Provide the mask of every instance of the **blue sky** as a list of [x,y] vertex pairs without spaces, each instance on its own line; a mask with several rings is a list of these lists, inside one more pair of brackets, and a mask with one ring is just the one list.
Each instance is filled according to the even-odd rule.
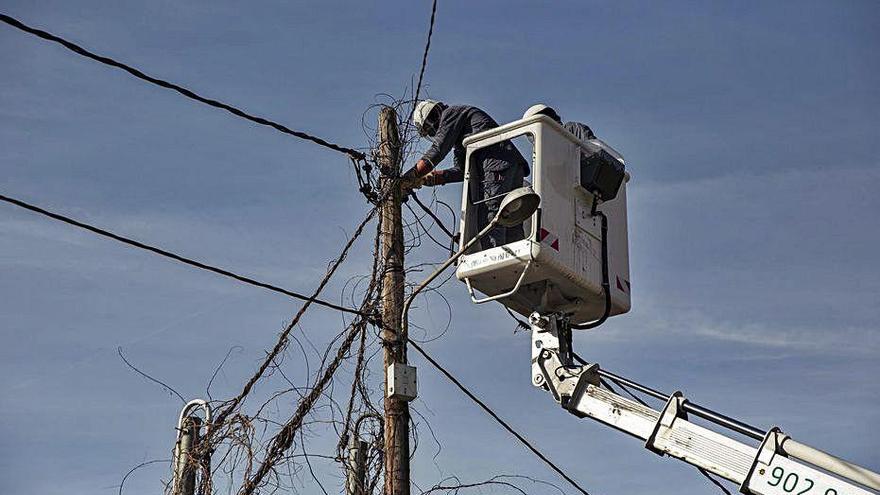
[[[441,2],[426,77],[426,94],[448,102],[476,104],[503,122],[513,120],[534,102],[550,103],[567,119],[583,121],[626,156],[631,174],[629,201],[633,311],[576,340],[581,354],[605,367],[667,391],[682,389],[691,399],[762,427],[778,425],[795,438],[880,470],[880,360],[880,259],[875,248],[880,242],[880,59],[876,55],[880,9],[875,2]],[[156,88],[5,26],[0,26],[0,186],[3,192],[135,237],[307,293],[366,210],[346,158]],[[287,299],[137,252],[5,205],[0,212],[0,487],[5,494],[114,493],[122,475],[138,462],[168,457],[180,401],[128,370],[115,353],[120,345],[132,361],[190,397],[201,396],[215,366],[232,346],[238,346],[212,389],[216,397],[234,394],[299,305]],[[245,7],[235,2],[5,2],[1,11],[156,74],[288,125],[351,146],[366,146],[360,118],[381,92],[401,96],[419,68],[430,2],[265,2]],[[442,290],[455,309],[449,333],[429,345],[430,351],[594,494],[716,493],[693,469],[650,453],[628,437],[567,414],[529,383],[527,336],[516,334],[501,307],[472,307],[462,286],[450,282]],[[424,431],[412,477],[422,487],[453,474],[471,482],[506,472],[562,482],[415,356],[420,378],[419,409],[444,445],[439,455]],[[318,349],[342,322],[334,312],[314,310],[299,329]],[[369,270],[370,245],[362,241],[327,294],[337,298],[346,279]],[[155,493],[168,470],[158,464],[136,472],[126,485],[126,494]],[[443,305],[431,295],[415,318],[434,335],[445,325]],[[439,261],[444,252],[426,242],[411,259]],[[342,486],[333,463],[316,467],[334,490]],[[332,435],[315,433],[315,451],[331,451]],[[305,382],[307,376],[292,354],[287,372]],[[439,190],[439,197],[457,204],[458,187]],[[301,493],[317,489],[304,477]]]

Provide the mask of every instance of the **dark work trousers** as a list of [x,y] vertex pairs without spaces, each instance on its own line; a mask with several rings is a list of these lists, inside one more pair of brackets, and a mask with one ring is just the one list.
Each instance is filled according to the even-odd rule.
[[[482,183],[481,198],[489,198],[498,197],[479,204],[478,215],[478,231],[482,230],[494,217],[498,211],[504,194],[512,190],[523,186],[524,180],[524,167],[517,165],[513,165],[499,172],[484,172]],[[507,228],[499,226],[494,227],[481,241],[482,249],[488,249],[524,239],[524,230],[522,224]]]

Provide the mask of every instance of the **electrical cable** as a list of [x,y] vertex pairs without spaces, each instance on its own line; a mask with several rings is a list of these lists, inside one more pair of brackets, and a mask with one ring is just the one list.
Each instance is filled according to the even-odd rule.
[[617,392],[615,388],[603,378],[600,375],[599,379],[600,385],[604,386],[606,388],[613,393],[617,394]]
[[428,207],[423,203],[420,200],[416,194],[415,191],[411,191],[410,195],[421,209],[427,213],[434,221],[451,239],[455,239],[456,237],[444,224],[440,218]]
[[431,43],[435,20],[437,5],[437,0],[433,0],[431,15],[429,23],[429,28],[425,48],[423,54],[419,76],[416,91],[414,95],[414,101],[417,105],[423,80],[424,73],[426,68],[428,55]]
[[404,203],[404,204],[413,216],[417,224],[422,230],[429,239],[435,244],[444,249],[447,249],[447,247],[434,237],[431,233],[429,228],[425,226],[422,222],[422,218],[418,216],[418,215],[408,203]]
[[646,402],[634,394],[626,385],[621,383],[611,378],[608,379],[610,380],[618,386],[628,395],[634,400],[640,404],[646,407],[650,407]]
[[137,78],[167,89],[173,90],[186,97],[213,107],[225,110],[232,114],[258,124],[271,127],[283,133],[297,137],[345,154],[356,160],[365,160],[366,156],[362,152],[333,143],[301,131],[293,130],[283,125],[259,116],[255,116],[237,108],[222,102],[202,96],[188,89],[176,84],[150,76],[139,70],[123,63],[108,57],[96,54],[74,43],[45,31],[29,26],[18,20],[6,14],[0,14],[0,21],[18,29],[43,39],[57,43],[82,56],[125,71]]
[[436,369],[457,387],[463,393],[483,410],[521,443],[564,479],[576,489],[584,495],[590,494],[582,487],[513,428],[488,406],[468,389],[446,369],[430,356],[414,341],[408,339],[408,343],[432,365]]
[[294,298],[306,301],[332,309],[361,316],[371,321],[375,318],[356,309],[344,307],[333,303],[305,295],[234,273],[230,271],[179,255],[160,248],[131,239],[42,208],[26,202],[0,194],[0,200],[19,207],[114,240],[130,246],[145,250],[164,257],[204,270],[209,271],[245,283],[285,295]]
[[[348,155],[354,160],[365,160],[366,156],[362,152],[333,143],[301,131],[297,131],[265,118],[253,115],[220,101],[204,97],[187,88],[149,75],[135,68],[106,56],[96,54],[74,43],[45,31],[29,26],[7,14],[0,14],[0,21],[45,40],[57,43],[79,55],[122,70],[137,78],[166,89],[172,90],[186,97],[258,124],[274,128],[278,131]],[[204,270],[209,271],[245,283],[343,312],[359,315],[370,320],[371,316],[352,308],[348,308],[253,279],[140,242],[50,211],[11,197],[0,195],[0,199],[8,203],[131,246]],[[416,342],[408,341],[411,346],[467,396],[538,457],[581,493],[585,495],[589,493],[501,418],[428,354]],[[605,322],[610,312],[610,289],[608,279],[607,252],[607,218],[599,211],[602,221],[603,289],[605,289],[606,303],[605,314],[596,322],[571,326],[580,329],[593,328]],[[415,100],[419,97],[431,42],[438,0],[433,1],[430,24],[415,95]],[[418,205],[429,214],[447,235],[454,239],[455,235],[449,231],[436,215],[412,194]],[[698,470],[728,495],[731,495],[720,483],[703,470]],[[619,383],[615,381],[636,400],[645,404]]]
[[716,486],[724,493],[727,495],[731,495],[731,492],[727,490],[727,488],[722,485],[716,478],[712,476],[709,472],[702,468],[697,468],[698,471],[706,478]]
[[[453,227],[458,224],[458,221],[456,211],[447,203],[435,197],[434,199],[437,204],[446,208],[449,212],[452,217],[452,223]],[[457,234],[450,237],[457,242]]]
[[527,323],[516,316],[510,308],[504,305],[506,311],[517,324],[517,328],[525,330],[530,330],[531,326]]
[[[235,273],[175,254],[170,252],[108,231],[44,209],[17,199],[0,194],[0,200],[19,207],[140,249],[146,250],[188,265],[222,275],[242,282],[286,295],[298,299],[310,302],[340,311],[354,314],[370,319],[369,315],[357,310],[341,306],[242,276]],[[590,494],[499,416],[416,343],[411,340],[407,342],[436,369],[454,384],[468,397],[533,453],[575,488],[585,495]],[[730,494],[720,483],[701,469],[700,472],[726,493]],[[580,356],[573,355],[579,362],[586,363]],[[641,400],[634,396],[633,398],[643,404]],[[621,383],[614,382],[626,390]]]
[[[458,241],[458,235],[454,234],[449,230],[438,216],[426,205],[421,202],[416,195],[414,190],[410,194],[415,201],[427,214],[431,216],[434,221],[444,232],[451,239],[448,248],[450,258],[455,254],[455,245]],[[452,215],[452,223],[455,225],[457,218],[454,210],[446,203],[435,198],[436,202],[449,210]]]
[[607,320],[610,315],[611,307],[611,295],[609,271],[608,250],[608,244],[607,240],[608,228],[607,216],[602,212],[596,210],[597,203],[597,199],[594,199],[591,215],[601,217],[601,228],[602,238],[601,247],[602,269],[602,285],[604,293],[604,311],[601,317],[597,320],[593,322],[576,324],[572,324],[570,328],[579,330],[586,329],[592,329],[601,325]]
[[[608,376],[611,375],[603,370],[600,370],[600,379],[613,393],[614,391],[606,381],[605,383],[605,378],[616,384],[634,400],[645,407],[650,407],[647,403],[632,393],[626,385],[617,380],[615,376]],[[582,365],[586,366],[586,365],[590,364],[576,353],[572,351],[572,357]]]

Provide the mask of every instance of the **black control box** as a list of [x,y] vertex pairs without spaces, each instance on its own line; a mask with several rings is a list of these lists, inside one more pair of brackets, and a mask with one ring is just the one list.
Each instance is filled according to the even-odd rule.
[[624,179],[625,173],[624,164],[602,148],[592,152],[582,151],[580,161],[580,185],[589,192],[596,195],[603,201],[609,201],[615,198]]

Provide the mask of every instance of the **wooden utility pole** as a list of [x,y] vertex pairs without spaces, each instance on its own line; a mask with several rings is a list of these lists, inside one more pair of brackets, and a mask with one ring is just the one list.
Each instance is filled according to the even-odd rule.
[[405,400],[387,398],[388,367],[393,363],[406,363],[406,347],[401,322],[405,283],[403,233],[401,209],[402,191],[397,181],[401,168],[401,145],[396,112],[392,107],[383,107],[379,114],[378,126],[379,136],[378,158],[382,174],[381,194],[382,250],[385,270],[383,275],[382,314],[384,349],[385,383],[384,394],[385,495],[409,495],[410,475],[409,438],[409,407]]

